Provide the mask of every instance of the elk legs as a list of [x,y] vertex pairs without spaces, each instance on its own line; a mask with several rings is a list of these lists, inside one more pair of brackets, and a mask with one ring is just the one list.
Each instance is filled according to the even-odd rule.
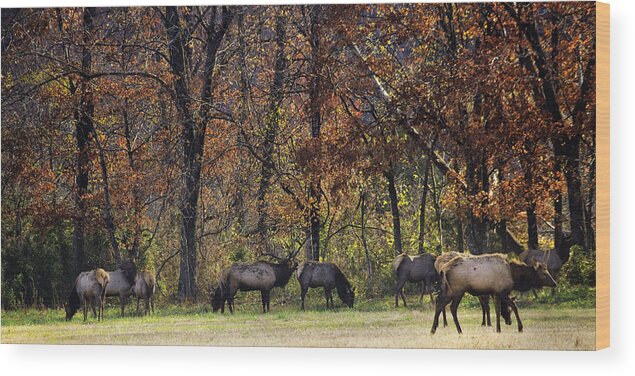
[[398,280],[396,288],[395,297],[395,307],[398,307],[399,295],[401,295],[403,302],[405,308],[406,306],[406,301],[402,290],[406,282],[405,280]]
[[[435,317],[434,315],[433,325],[431,329],[431,334],[435,333],[438,327],[439,319],[439,317],[442,311],[444,314],[444,322],[445,320],[445,308],[447,305],[452,299],[444,294],[443,292],[436,300]],[[447,323],[444,324],[447,326]]]
[[268,312],[270,307],[270,291],[265,290],[261,290],[261,298],[262,302],[263,312],[264,313]]
[[494,303],[496,315],[496,332],[499,333],[501,332],[500,320],[501,312],[501,300],[502,300],[500,296],[494,296]]
[[489,306],[489,297],[487,296],[479,296],[478,298],[481,306],[482,312],[482,322],[481,326],[487,326],[491,327],[490,307]]
[[87,315],[88,305],[87,307],[88,302],[84,299],[81,300],[83,300],[82,303],[83,308],[84,322],[88,321],[87,320]]
[[426,287],[427,287],[425,282],[424,280],[421,284],[421,294],[419,299],[419,303],[422,304],[423,302],[423,296],[424,296],[426,291]]
[[450,307],[450,308],[456,328],[458,333],[462,335],[462,330],[458,320],[458,315],[457,310],[459,305],[462,298],[462,296],[461,296],[454,298]]
[[301,308],[304,312],[305,310],[305,297],[307,293],[308,289],[308,286],[306,287],[303,286],[301,292]]
[[334,305],[333,298],[332,289],[329,289],[325,288],[325,292],[327,303],[327,310],[329,307],[329,301],[330,303],[330,308],[333,309],[334,309]]
[[515,303],[512,299],[507,296],[505,299],[506,303],[510,306],[514,313],[517,321],[518,327],[518,331],[521,332],[523,331],[523,325],[519,315],[517,307]]

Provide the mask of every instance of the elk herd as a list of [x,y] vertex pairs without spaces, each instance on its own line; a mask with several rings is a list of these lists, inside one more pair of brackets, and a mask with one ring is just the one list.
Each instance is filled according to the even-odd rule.
[[[137,314],[139,314],[140,299],[144,299],[145,307],[144,314],[149,314],[150,306],[154,310],[153,297],[156,285],[154,275],[147,271],[138,271],[133,260],[125,260],[117,270],[109,272],[100,268],[90,271],[80,273],[73,283],[65,308],[66,316],[66,321],[70,321],[79,308],[83,308],[84,321],[87,320],[88,307],[90,303],[94,316],[103,321],[105,298],[111,296],[119,296],[122,318],[124,315],[124,309],[130,296],[137,296]],[[98,315],[95,307],[99,307],[99,315]]]
[[[439,317],[443,314],[443,324],[447,327],[446,310],[448,304],[458,334],[462,333],[457,311],[463,297],[467,293],[479,299],[482,313],[482,326],[491,326],[490,311],[490,298],[493,302],[496,318],[496,331],[501,332],[500,317],[508,326],[512,324],[511,312],[515,316],[519,333],[524,329],[515,301],[510,295],[513,291],[524,292],[545,287],[556,287],[554,277],[568,257],[568,252],[525,251],[519,256],[520,260],[512,260],[503,254],[490,254],[476,255],[454,252],[445,252],[439,255],[425,253],[412,256],[405,254],[398,255],[391,264],[396,275],[395,306],[399,306],[400,295],[405,307],[407,303],[402,289],[407,282],[421,284],[422,288],[420,302],[427,292],[435,306],[431,334],[435,333],[439,325]],[[301,310],[305,311],[305,298],[309,288],[324,288],[327,308],[335,308],[332,293],[335,289],[340,300],[349,308],[353,308],[355,289],[337,265],[329,262],[306,261],[299,264],[295,259],[300,248],[284,257],[266,253],[277,262],[260,260],[252,263],[235,263],[221,272],[217,287],[212,289],[211,304],[213,312],[224,312],[226,303],[230,312],[234,313],[234,299],[238,291],[259,291],[261,295],[262,313],[270,311],[270,292],[275,287],[285,287],[295,272],[301,291]],[[138,271],[132,260],[125,260],[116,271],[106,271],[100,268],[80,273],[74,283],[65,307],[67,322],[81,308],[86,322],[89,305],[98,321],[103,319],[105,297],[119,296],[122,317],[129,297],[136,296],[138,315],[140,300],[144,301],[144,314],[154,313],[153,297],[156,284],[154,275],[147,271]]]

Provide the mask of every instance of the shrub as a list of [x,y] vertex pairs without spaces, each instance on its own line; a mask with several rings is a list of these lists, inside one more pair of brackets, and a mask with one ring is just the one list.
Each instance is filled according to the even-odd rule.
[[561,271],[561,277],[565,279],[571,285],[595,286],[595,272],[596,264],[594,254],[588,254],[584,252],[580,246],[574,245],[576,246],[571,247],[571,255],[569,260],[563,267]]

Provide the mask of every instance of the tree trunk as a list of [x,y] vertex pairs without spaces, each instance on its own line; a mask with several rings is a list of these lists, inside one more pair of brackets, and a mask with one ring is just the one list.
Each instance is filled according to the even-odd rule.
[[[245,138],[244,128],[248,122],[250,97],[249,82],[247,62],[247,55],[246,34],[244,20],[245,7],[238,14],[237,24],[238,26],[238,53],[240,76],[240,104],[239,121],[241,129],[236,133],[236,143],[239,148],[244,147],[247,141]],[[241,154],[235,167],[234,174],[236,181],[236,198],[233,206],[236,210],[237,216],[237,224],[240,232],[244,230],[246,223],[245,191],[247,190],[248,178],[243,171],[246,162],[241,149],[239,149]]]
[[196,230],[197,208],[199,191],[197,185],[200,172],[197,168],[201,164],[196,162],[195,138],[196,126],[190,110],[190,94],[186,78],[186,70],[185,51],[187,43],[184,39],[184,33],[181,28],[179,15],[176,7],[166,7],[166,23],[169,45],[171,70],[176,77],[174,81],[176,97],[176,105],[183,128],[181,135],[184,168],[183,172],[184,182],[184,188],[182,201],[180,208],[182,226],[181,231],[181,247],[178,292],[180,300],[184,301],[195,298],[196,294]]
[[403,253],[401,232],[400,223],[400,216],[398,204],[398,198],[395,183],[394,171],[391,169],[385,172],[385,176],[388,182],[388,191],[390,200],[391,210],[393,221],[393,230],[394,248],[397,255],[401,254]]
[[[550,63],[547,55],[541,44],[541,38],[534,19],[534,12],[530,11],[528,4],[517,5],[505,4],[505,9],[515,21],[534,53],[533,59],[537,74],[541,81],[542,95],[535,99],[543,104],[544,108],[550,115],[555,123],[563,127],[564,120],[557,94],[557,78],[553,75],[556,71],[555,62]],[[586,251],[584,231],[584,210],[581,189],[581,184],[579,160],[579,152],[580,134],[569,135],[562,130],[562,134],[553,136],[552,141],[557,163],[559,163],[566,178],[572,237],[573,244],[581,245]],[[596,61],[592,56],[588,63],[581,87],[579,99],[576,103],[573,116],[573,122],[576,128],[580,128],[580,114],[586,106],[585,96],[592,86],[589,81]],[[517,10],[520,6],[528,9],[523,13],[528,19],[522,21],[521,16]]]
[[567,183],[568,206],[570,215],[570,220],[572,240],[572,245],[581,245],[586,251],[584,224],[584,209],[582,195],[579,156],[579,137],[570,138],[566,137],[558,140],[554,140],[554,151],[559,161]]
[[[535,199],[530,195],[527,199],[527,203],[525,208],[527,219],[528,249],[538,249],[538,233],[537,220],[535,211],[536,207]],[[524,178],[527,192],[532,192],[534,181],[534,175],[530,161],[529,156],[526,158],[521,158],[520,162],[524,173]],[[530,140],[525,140],[525,149],[528,155],[532,155],[535,151],[535,144]]]
[[535,211],[536,204],[533,202],[529,204],[526,210],[527,219],[528,237],[528,249],[538,249],[538,234],[537,221]]
[[99,138],[94,127],[91,130],[96,145],[98,149],[102,178],[104,201],[103,214],[106,227],[113,252],[113,254],[117,269],[121,264],[121,255],[120,255],[118,242],[116,238],[116,229],[112,212],[112,206],[110,198],[110,191],[106,160],[104,151],[100,143]]
[[[80,87],[80,101],[75,112],[76,130],[77,162],[75,182],[76,186],[76,194],[75,198],[76,212],[73,221],[74,226],[72,248],[73,246],[72,261],[74,275],[78,274],[83,269],[85,254],[85,223],[86,209],[85,196],[88,192],[89,172],[89,139],[91,130],[93,126],[94,103],[92,89],[85,78],[81,80]],[[90,47],[90,41],[94,32],[94,16],[95,8],[83,8],[83,22],[84,30],[82,55],[81,65],[83,73],[90,74],[92,70],[92,53]]]
[[[172,73],[176,76],[174,82],[175,101],[178,114],[182,124],[181,142],[182,142],[184,188],[180,209],[182,225],[181,240],[180,271],[178,289],[180,301],[196,299],[197,293],[196,272],[197,252],[197,217],[201,172],[204,150],[206,126],[210,118],[213,88],[213,76],[217,52],[231,22],[233,15],[226,7],[222,7],[221,24],[216,26],[216,20],[212,16],[211,23],[206,29],[207,35],[205,58],[202,80],[202,86],[199,103],[199,122],[195,121],[190,107],[193,96],[188,86],[187,65],[186,57],[189,51],[189,40],[185,39],[188,34],[182,28],[177,7],[166,7],[166,31],[168,39],[169,59]],[[218,8],[215,8],[213,13],[214,17]]]
[[362,192],[360,200],[361,200],[360,206],[361,214],[361,238],[365,253],[366,269],[367,278],[366,283],[366,288],[367,296],[369,296],[371,291],[372,283],[372,267],[368,245],[366,239],[366,225],[365,227],[366,219],[366,192]]
[[[140,186],[139,182],[135,182],[133,189],[134,223],[135,223],[132,246],[129,250],[127,257],[139,258],[141,254],[140,250],[141,236],[142,231],[141,224],[141,213],[142,208]],[[128,101],[126,98],[125,103],[125,107],[123,111],[124,133],[126,141],[126,145],[129,169],[132,172],[136,171],[136,166],[134,162],[134,151],[132,143],[132,138],[130,130],[130,124],[128,114]]]
[[276,44],[277,48],[274,72],[274,78],[271,85],[271,91],[269,113],[266,122],[266,126],[262,149],[262,158],[260,182],[258,190],[257,207],[259,218],[258,217],[257,231],[261,240],[261,244],[265,246],[265,251],[270,253],[268,237],[268,217],[266,195],[269,189],[271,178],[275,167],[273,158],[275,141],[279,127],[280,119],[280,109],[282,105],[283,97],[284,72],[286,64],[284,44],[286,33],[286,18],[279,13],[276,17]]
[[[553,219],[554,229],[554,248],[559,250],[564,238],[563,222],[562,217],[562,195],[559,189],[556,193],[553,204],[554,208],[554,215]],[[560,171],[560,166],[557,160],[554,166],[554,173],[557,177]]]
[[435,210],[437,227],[438,234],[439,238],[439,242],[438,247],[439,253],[442,253],[445,248],[443,232],[442,217],[442,213],[440,205],[440,200],[441,192],[437,193],[437,189],[435,173],[433,165],[431,168],[432,187],[433,201],[433,205]]
[[427,158],[426,163],[424,175],[422,195],[419,211],[419,227],[418,250],[419,255],[424,253],[425,224],[426,211],[426,207],[428,188],[428,183],[429,171],[431,167],[429,158]]
[[310,191],[311,203],[309,214],[309,218],[310,226],[309,230],[310,234],[310,260],[315,261],[319,261],[320,249],[320,244],[321,226],[319,206],[320,200],[320,196],[312,186]]
[[[319,151],[319,147],[321,126],[321,110],[320,101],[322,93],[322,82],[321,71],[322,65],[321,58],[319,28],[321,22],[322,12],[321,5],[310,5],[311,15],[310,40],[311,47],[310,70],[309,99],[309,111],[311,131],[311,135],[318,152],[317,159],[321,158]],[[318,171],[313,171],[311,179],[309,193],[310,210],[309,210],[310,242],[310,260],[319,261],[320,249],[320,235],[321,231],[320,210],[321,195],[320,190],[321,178]]]
[[564,236],[562,221],[562,196],[560,192],[558,192],[554,201],[554,248],[559,249],[562,243]]
[[462,252],[461,253],[465,252],[464,239],[463,223],[461,219],[457,219],[457,244],[458,252]]
[[[468,194],[473,197],[477,197],[480,192],[489,193],[489,183],[484,154],[480,156],[476,163],[473,159],[474,153],[467,151],[466,165],[467,187]],[[476,254],[484,253],[488,246],[488,239],[489,221],[476,213],[473,207],[468,208],[468,247],[471,253]],[[481,205],[480,201],[471,205]],[[481,203],[484,205],[487,203]]]

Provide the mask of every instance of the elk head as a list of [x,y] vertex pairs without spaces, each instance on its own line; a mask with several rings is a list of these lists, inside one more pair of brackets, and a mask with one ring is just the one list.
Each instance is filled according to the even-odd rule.
[[72,306],[68,303],[64,303],[66,304],[64,306],[66,315],[65,318],[66,321],[70,321],[77,311],[77,308],[71,307]]
[[532,266],[535,272],[537,280],[537,285],[539,286],[556,287],[556,282],[553,278],[549,272],[545,263],[538,262],[532,257]]
[[293,259],[289,260],[287,262],[288,267],[291,272],[294,272],[297,268],[299,264],[298,264],[297,260]]
[[221,309],[224,303],[225,298],[223,292],[223,286],[221,285],[215,289],[212,289],[212,294],[211,292],[212,297],[211,302],[212,309],[214,313],[218,312],[219,309]]
[[350,308],[353,308],[353,306],[355,295],[355,289],[354,287],[352,288],[348,288],[346,294],[344,294],[341,298],[344,303]]
[[133,258],[129,259],[127,259],[123,261],[119,267],[125,273],[126,277],[126,278],[131,285],[135,283],[135,278],[137,273],[137,269]]

